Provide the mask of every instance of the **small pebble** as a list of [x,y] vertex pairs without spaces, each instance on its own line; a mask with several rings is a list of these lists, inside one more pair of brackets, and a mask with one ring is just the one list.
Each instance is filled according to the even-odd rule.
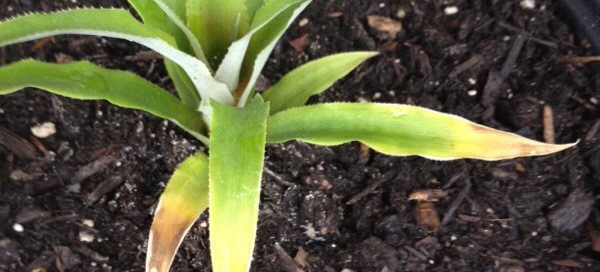
[[399,9],[396,13],[396,17],[401,19],[406,17],[406,12],[405,10],[401,8],[402,9]]
[[203,228],[207,228],[208,227],[208,223],[205,221],[203,221],[200,223],[200,227]]
[[470,96],[476,96],[478,92],[476,91],[478,90],[470,90],[466,93]]
[[[589,100],[591,103],[597,105],[598,103],[599,102],[597,98],[593,97],[592,96]],[[0,113],[2,113],[2,111],[0,108]]]
[[40,125],[32,127],[31,131],[33,135],[39,138],[46,138],[56,133],[56,127],[54,123],[49,122],[45,122]]
[[306,228],[305,234],[311,239],[315,239],[316,237],[316,231],[315,229],[311,223],[309,223],[306,227]]
[[456,6],[449,6],[444,9],[444,13],[447,15],[453,15],[458,13],[459,12],[459,8]]
[[457,240],[457,236],[453,235],[450,237],[451,242],[452,241],[456,241]]
[[0,108],[0,114],[4,114],[5,113],[4,109]]
[[89,219],[83,219],[82,222],[82,224],[88,227],[93,228],[95,223],[93,220]]
[[299,21],[298,25],[299,27],[303,27],[307,25],[309,23],[309,19],[307,18],[303,18]]
[[17,223],[13,224],[13,230],[17,232],[21,233],[25,230],[24,229],[23,225],[19,224],[20,223]]
[[477,83],[476,79],[472,78],[469,78],[468,81],[471,85],[475,85]]
[[535,8],[535,0],[524,0],[520,2],[520,6],[524,9],[529,10],[531,10]]
[[83,242],[93,242],[95,238],[94,237],[93,235],[89,233],[84,231],[80,231],[79,234],[79,240]]
[[385,2],[384,4],[383,2],[379,4],[379,8],[384,8],[385,6]]
[[532,233],[531,231],[531,236],[533,236],[534,237],[538,235],[538,232],[537,231],[533,231]]

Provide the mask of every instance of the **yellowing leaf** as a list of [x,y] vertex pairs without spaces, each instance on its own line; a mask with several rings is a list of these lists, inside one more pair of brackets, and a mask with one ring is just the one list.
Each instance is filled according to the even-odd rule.
[[479,125],[460,117],[414,106],[393,104],[363,103],[331,103],[295,108],[277,113],[268,119],[267,142],[278,143],[295,139],[321,145],[336,145],[352,141],[359,141],[382,153],[397,156],[408,156],[415,155],[433,159],[446,160],[462,158],[470,158],[486,160],[496,160],[527,156],[547,155],[573,146],[577,143],[559,145],[549,144],[528,139],[518,135]]
[[158,204],[150,232],[146,262],[146,272],[168,272],[176,252],[184,237],[188,232],[190,228],[200,215],[208,206],[208,157],[203,153],[198,153],[188,158],[180,165],[171,178]]

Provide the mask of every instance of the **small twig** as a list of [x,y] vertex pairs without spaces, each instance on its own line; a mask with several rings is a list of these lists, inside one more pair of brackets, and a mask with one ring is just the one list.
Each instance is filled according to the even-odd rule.
[[14,154],[21,158],[32,160],[39,158],[38,154],[35,147],[29,142],[3,126],[0,125],[0,143],[10,150]]
[[585,139],[585,141],[589,141],[588,142],[592,140],[600,129],[600,119],[599,119],[595,121],[595,122],[586,134]]
[[98,185],[95,189],[84,198],[83,202],[84,202],[86,206],[88,206],[92,204],[105,195],[116,188],[119,184],[120,185],[123,180],[121,177],[117,176],[112,176]]
[[527,38],[528,39],[539,44],[552,48],[556,48],[555,49],[559,47],[557,43],[549,41],[534,37],[531,36],[531,34],[523,30],[509,24],[505,22],[498,22],[498,25],[503,28],[507,30],[515,32],[524,34]]
[[442,220],[442,225],[445,225],[450,222],[450,221],[453,217],[457,209],[464,200],[470,191],[472,184],[469,179],[466,179],[466,184],[462,191],[459,194],[453,201],[450,205],[447,211]]
[[423,261],[425,261],[429,258],[422,253],[416,249],[412,247],[408,246],[405,246],[404,249],[405,249]]
[[40,152],[46,157],[49,155],[49,151],[48,150],[38,138],[32,135],[29,137],[31,142],[33,143],[35,147],[37,147]]
[[544,105],[543,112],[543,133],[544,139],[546,143],[554,144],[555,142],[554,120],[553,115],[553,111],[552,107],[548,105]]
[[278,257],[281,262],[280,261],[281,266],[285,271],[290,272],[304,272],[304,270],[299,268],[292,257],[281,247],[279,243],[275,243],[274,247]]
[[99,172],[109,167],[116,160],[116,156],[112,155],[104,156],[80,168],[72,177],[71,182],[78,183]]
[[263,169],[265,173],[283,185],[290,187],[292,187],[296,186],[296,184],[289,182],[284,179],[279,175],[274,172],[267,167],[265,166]]
[[500,95],[500,88],[505,79],[506,79],[514,67],[518,58],[527,39],[525,35],[519,34],[516,39],[511,48],[505,61],[502,66],[501,70],[498,72],[494,70],[491,70],[488,76],[483,92],[481,99],[484,106],[489,107],[494,105]]
[[571,59],[571,63],[572,62],[579,65],[584,64],[590,62],[596,62],[600,61],[600,55],[596,56],[592,56],[574,57]]
[[346,202],[347,205],[351,205],[357,202],[361,199],[375,190],[385,181],[381,180],[371,184],[368,186],[362,191],[353,196],[350,200]]

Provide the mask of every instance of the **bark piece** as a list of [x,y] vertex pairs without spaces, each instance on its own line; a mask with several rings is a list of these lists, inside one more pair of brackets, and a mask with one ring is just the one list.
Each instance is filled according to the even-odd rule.
[[549,221],[554,229],[561,231],[573,230],[582,224],[590,215],[595,199],[591,194],[587,193],[580,189],[575,189],[565,200],[552,210],[548,216]]

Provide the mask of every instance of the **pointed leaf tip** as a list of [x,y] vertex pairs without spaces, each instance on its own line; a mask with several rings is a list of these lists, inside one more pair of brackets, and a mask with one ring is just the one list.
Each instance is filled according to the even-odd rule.
[[359,141],[384,154],[399,156],[410,156],[414,155],[439,160],[448,160],[466,158],[492,161],[520,157],[545,155],[561,151],[578,143],[558,145],[534,141],[518,135],[479,125],[461,117],[414,106],[394,104],[364,103],[328,103],[284,110],[269,117],[267,139],[268,143],[278,143],[295,139],[322,145],[336,145],[352,141]]
[[184,161],[175,172],[171,178],[158,204],[150,232],[146,260],[146,272],[168,272],[178,248],[190,228],[200,215],[208,206],[208,157],[203,153],[198,153]]

